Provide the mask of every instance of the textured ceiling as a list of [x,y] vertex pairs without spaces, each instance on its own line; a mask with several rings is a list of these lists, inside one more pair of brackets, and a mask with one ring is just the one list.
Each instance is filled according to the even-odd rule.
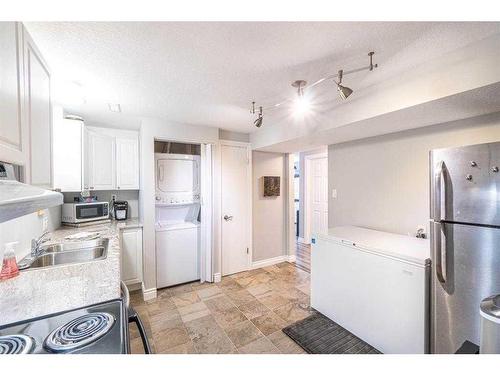
[[[290,84],[294,79],[305,79],[311,82],[341,68],[348,69],[367,65],[366,53],[373,49],[380,67],[373,73],[365,72],[346,77],[349,86],[357,91],[394,76],[441,54],[496,33],[500,33],[500,25],[496,23],[406,23],[375,22],[279,23],[249,22],[245,23],[105,22],[27,22],[26,26],[48,62],[54,77],[54,97],[70,111],[84,116],[88,122],[128,127],[138,126],[141,117],[154,117],[176,122],[215,127],[244,132],[254,132],[249,107],[252,100],[268,105],[293,95]],[[78,82],[79,94],[85,96],[85,103],[77,103],[68,92],[68,82]],[[107,103],[120,103],[123,113],[110,113]],[[327,92],[330,88],[326,84],[319,91]]]

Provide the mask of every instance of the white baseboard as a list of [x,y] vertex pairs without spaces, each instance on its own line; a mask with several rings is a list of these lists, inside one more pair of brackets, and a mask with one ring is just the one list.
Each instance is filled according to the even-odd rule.
[[214,283],[222,282],[221,281],[221,273],[216,273],[213,275]]
[[280,256],[263,260],[252,262],[251,269],[255,269],[269,266],[287,261],[288,261],[288,257],[287,255],[285,256]]
[[288,255],[287,257],[287,261],[291,263],[295,263],[296,261],[296,255]]
[[157,290],[156,288],[152,288],[150,289],[142,289],[143,297],[144,301],[146,301],[154,299],[157,297]]

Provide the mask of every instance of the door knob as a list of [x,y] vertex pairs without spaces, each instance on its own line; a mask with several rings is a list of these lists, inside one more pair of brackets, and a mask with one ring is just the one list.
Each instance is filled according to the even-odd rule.
[[224,215],[224,217],[223,217],[225,221],[231,221],[233,218],[233,216]]

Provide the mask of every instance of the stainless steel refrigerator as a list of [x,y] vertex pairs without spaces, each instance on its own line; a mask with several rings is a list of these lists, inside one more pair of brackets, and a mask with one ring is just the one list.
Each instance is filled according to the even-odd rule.
[[432,288],[431,293],[431,353],[454,353],[467,340],[477,345],[480,341],[480,323],[479,306],[482,299],[500,292],[500,142],[455,148],[433,150],[430,154],[431,225]]

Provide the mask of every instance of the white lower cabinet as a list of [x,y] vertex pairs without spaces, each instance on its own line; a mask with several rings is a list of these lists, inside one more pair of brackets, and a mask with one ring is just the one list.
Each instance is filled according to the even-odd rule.
[[121,230],[120,240],[121,244],[121,278],[124,283],[128,285],[142,283],[142,228],[132,228],[126,229],[127,228]]

